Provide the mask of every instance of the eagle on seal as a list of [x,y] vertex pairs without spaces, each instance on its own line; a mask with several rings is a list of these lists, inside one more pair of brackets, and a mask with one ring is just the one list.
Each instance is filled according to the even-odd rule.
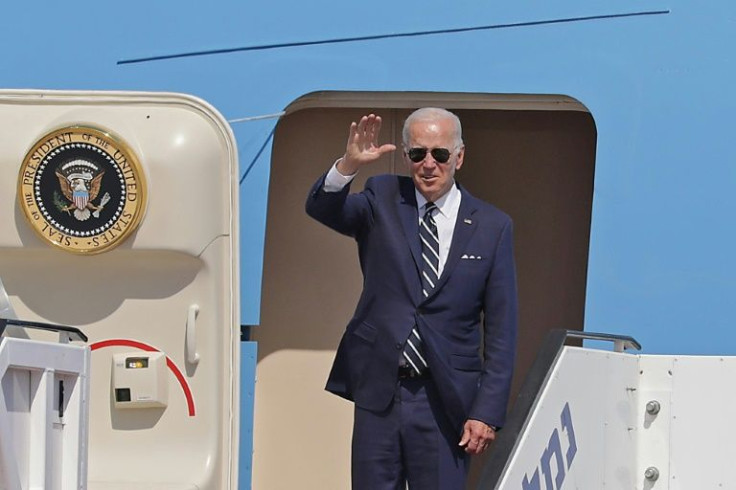
[[72,203],[60,209],[68,213],[73,210],[74,216],[81,221],[86,221],[90,216],[90,209],[95,211],[95,217],[99,216],[99,212],[104,206],[104,202],[97,206],[92,203],[98,196],[104,171],[93,177],[91,173],[87,172],[81,173],[73,173],[68,176],[64,176],[58,169],[55,173],[59,181],[62,192],[65,198]]

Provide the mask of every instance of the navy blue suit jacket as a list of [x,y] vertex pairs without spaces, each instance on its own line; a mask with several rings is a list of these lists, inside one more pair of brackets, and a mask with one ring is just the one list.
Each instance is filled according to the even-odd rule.
[[517,322],[517,302],[511,219],[497,208],[474,197],[461,187],[462,198],[448,258],[435,290],[425,299],[421,293],[420,270],[422,260],[418,226],[418,212],[413,181],[407,177],[388,175],[369,178],[362,193],[349,193],[349,186],[336,193],[323,192],[324,174],[311,189],[306,205],[307,213],[330,228],[356,239],[364,281],[361,297],[339,345],[326,389],[369,410],[380,411],[388,407],[395,393],[398,366],[404,343],[415,324],[424,341],[426,357],[449,421],[460,432],[465,421],[470,417],[498,427],[504,424],[515,353]]

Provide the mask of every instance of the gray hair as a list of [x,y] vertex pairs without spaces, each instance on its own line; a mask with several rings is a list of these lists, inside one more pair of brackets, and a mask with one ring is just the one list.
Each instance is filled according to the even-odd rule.
[[410,128],[413,123],[420,121],[435,121],[439,119],[448,119],[452,121],[455,127],[454,137],[456,148],[463,147],[462,134],[462,128],[461,123],[457,115],[443,108],[431,107],[424,107],[416,110],[408,116],[404,123],[402,134],[403,142],[405,146],[409,146],[410,132]]

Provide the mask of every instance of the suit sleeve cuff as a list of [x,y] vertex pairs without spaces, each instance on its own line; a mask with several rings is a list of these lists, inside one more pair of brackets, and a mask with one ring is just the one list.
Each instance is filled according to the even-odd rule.
[[347,176],[342,175],[337,169],[336,166],[340,159],[337,159],[326,175],[324,182],[323,189],[324,192],[339,192],[353,180],[357,173]]

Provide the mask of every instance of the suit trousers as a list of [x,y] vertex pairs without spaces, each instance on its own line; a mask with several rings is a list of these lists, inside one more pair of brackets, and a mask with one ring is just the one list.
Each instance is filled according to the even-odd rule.
[[464,490],[471,458],[458,445],[461,435],[455,433],[443,412],[436,388],[430,379],[407,379],[398,381],[394,398],[389,407],[381,412],[373,412],[356,406],[352,442],[352,490],[405,490],[407,483],[410,490]]

